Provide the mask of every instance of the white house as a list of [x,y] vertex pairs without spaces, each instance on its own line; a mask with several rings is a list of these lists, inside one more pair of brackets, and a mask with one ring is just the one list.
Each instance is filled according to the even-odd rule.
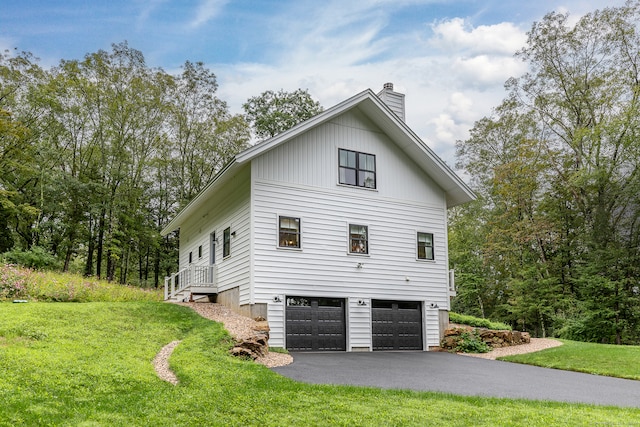
[[267,318],[271,330],[269,345],[294,350],[337,350],[354,351],[424,349],[439,345],[442,324],[448,321],[449,300],[453,292],[453,278],[448,269],[447,234],[447,208],[473,200],[472,190],[404,123],[404,95],[395,92],[389,82],[378,95],[368,89],[268,140],[259,143],[236,156],[162,231],[163,235],[180,229],[180,271],[165,280],[166,299],[190,298],[193,294],[205,294],[247,316]]

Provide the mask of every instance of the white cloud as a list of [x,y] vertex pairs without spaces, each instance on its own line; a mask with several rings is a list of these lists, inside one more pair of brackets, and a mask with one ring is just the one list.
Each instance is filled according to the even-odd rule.
[[463,80],[469,83],[470,86],[479,87],[493,87],[503,85],[508,78],[515,76],[521,76],[526,70],[526,65],[520,60],[514,57],[507,57],[483,55],[479,55],[471,58],[459,57],[454,60],[451,65],[454,72]]
[[455,18],[450,20],[440,22],[432,26],[435,35],[434,44],[439,45],[441,49],[457,51],[467,51],[474,54],[484,54],[488,53],[495,54],[512,55],[526,43],[526,34],[512,23],[506,22],[493,25],[483,25],[473,28],[466,24],[464,19],[460,18]]
[[524,45],[525,33],[510,23],[473,27],[459,18],[432,24],[425,22],[419,34],[414,27],[389,33],[387,18],[380,7],[344,2],[342,10],[334,3],[320,4],[312,10],[306,10],[307,16],[304,23],[292,18],[298,11],[264,24],[283,30],[275,32],[279,45],[270,64],[211,65],[220,78],[220,97],[228,101],[234,113],[242,113],[241,105],[250,97],[269,89],[290,91],[300,88],[307,89],[325,107],[329,107],[367,88],[378,92],[385,82],[393,82],[397,91],[405,93],[407,124],[449,164],[455,164],[455,140],[466,139],[475,121],[489,113],[505,96],[503,84],[509,77],[521,75],[525,68],[512,54]]
[[203,0],[199,5],[196,11],[194,19],[187,26],[192,29],[196,29],[207,23],[210,20],[216,17],[221,11],[224,6],[228,0]]

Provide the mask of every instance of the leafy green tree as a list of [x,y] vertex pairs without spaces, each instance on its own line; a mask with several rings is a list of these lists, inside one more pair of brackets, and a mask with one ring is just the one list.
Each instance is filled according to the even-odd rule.
[[[509,96],[491,117],[477,122],[468,141],[458,143],[459,164],[472,174],[476,191],[486,199],[480,235],[487,236],[483,248],[484,281],[499,283],[503,296],[502,305],[491,308],[490,313],[541,335],[555,333],[588,340],[619,343],[640,341],[640,325],[635,314],[640,307],[637,278],[640,177],[638,171],[640,152],[637,137],[640,133],[638,87],[640,79],[640,36],[637,31],[640,21],[640,2],[629,2],[623,6],[604,9],[585,15],[574,25],[570,25],[567,14],[552,13],[535,23],[528,35],[527,45],[517,54],[529,64],[529,72],[508,82]],[[461,287],[478,285],[458,281]]]
[[283,90],[276,92],[269,90],[264,92],[258,96],[249,98],[243,106],[248,121],[251,125],[256,136],[260,139],[264,139],[272,137],[284,131],[289,129],[297,124],[314,116],[323,111],[323,107],[311,97],[307,90],[299,89],[293,92],[287,92]]

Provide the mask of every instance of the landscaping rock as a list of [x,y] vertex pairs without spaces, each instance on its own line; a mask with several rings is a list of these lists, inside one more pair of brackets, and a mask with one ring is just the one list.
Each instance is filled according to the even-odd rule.
[[269,337],[268,332],[258,332],[254,336],[236,342],[234,347],[231,351],[232,355],[240,357],[250,357],[254,360],[265,356],[268,352],[268,341]]
[[526,332],[503,330],[494,330],[483,328],[473,328],[468,326],[454,325],[444,330],[444,337],[441,343],[441,347],[448,350],[452,350],[456,348],[462,334],[466,332],[471,332],[475,331],[482,341],[492,348],[499,348],[530,343],[530,334]]

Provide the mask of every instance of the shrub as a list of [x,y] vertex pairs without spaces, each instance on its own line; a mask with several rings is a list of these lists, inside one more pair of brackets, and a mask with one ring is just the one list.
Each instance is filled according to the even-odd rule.
[[450,312],[449,315],[450,322],[455,323],[467,325],[475,327],[480,327],[489,329],[500,330],[512,330],[512,327],[503,323],[499,322],[493,322],[487,319],[474,317],[475,316],[464,315],[452,312]]
[[27,297],[27,283],[28,285],[30,270],[21,269],[14,265],[0,265],[0,301],[10,299],[23,299]]
[[454,350],[457,352],[468,353],[485,353],[490,351],[491,349],[480,337],[477,331],[470,332],[466,331],[459,336],[457,344]]
[[2,257],[5,263],[14,264],[29,268],[38,269],[55,269],[60,268],[60,264],[59,260],[45,249],[39,246],[35,246],[26,251],[18,250],[14,250],[4,253]]

